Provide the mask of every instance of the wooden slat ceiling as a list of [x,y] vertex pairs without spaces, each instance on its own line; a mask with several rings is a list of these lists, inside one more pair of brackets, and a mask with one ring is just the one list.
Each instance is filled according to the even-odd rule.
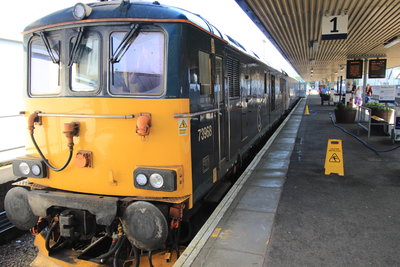
[[[246,12],[256,16],[261,24],[301,76],[305,81],[319,81],[328,80],[335,81],[339,75],[345,76],[345,66],[347,58],[362,55],[376,55],[383,54],[387,56],[388,62],[388,67],[400,66],[400,43],[388,49],[384,48],[383,44],[392,38],[400,35],[400,0],[244,0],[239,1],[242,7]],[[346,40],[321,40],[321,20],[324,15],[332,16],[341,14],[348,14],[348,36]],[[318,49],[313,49],[309,42],[318,42]],[[313,69],[313,74],[311,77],[311,69]],[[247,6],[243,8],[243,4]],[[315,60],[314,64],[311,60]]]

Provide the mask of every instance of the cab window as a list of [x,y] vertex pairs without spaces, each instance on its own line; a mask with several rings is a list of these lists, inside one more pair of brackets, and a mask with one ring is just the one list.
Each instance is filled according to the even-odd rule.
[[[111,63],[110,70],[110,93],[116,95],[160,95],[164,93],[165,63],[165,42],[163,32],[147,31],[140,31],[135,39],[131,43],[127,43],[128,47],[118,61]],[[113,58],[119,46],[124,39],[126,32],[115,32],[111,34],[111,58]]]
[[56,38],[46,37],[36,38],[30,43],[30,63],[29,67],[30,81],[30,95],[54,95],[59,94],[61,90],[60,83],[60,53],[61,49],[60,40]]
[[76,44],[77,38],[75,37],[71,39],[70,44],[70,54],[73,53],[74,45],[77,45],[76,54],[74,57],[71,68],[71,89],[74,91],[93,91],[99,89],[100,73],[100,38],[96,35],[92,35],[87,37],[83,37],[79,44]]
[[200,94],[200,98],[202,103],[212,103],[213,101],[213,92],[211,84],[211,62],[210,55],[207,53],[200,51],[199,52],[199,74]]

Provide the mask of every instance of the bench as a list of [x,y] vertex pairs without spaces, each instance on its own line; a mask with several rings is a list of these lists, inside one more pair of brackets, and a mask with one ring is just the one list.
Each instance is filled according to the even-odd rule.
[[371,115],[371,109],[369,108],[364,107],[360,106],[357,111],[357,124],[358,128],[357,130],[357,134],[359,134],[359,129],[363,129],[367,131],[368,135],[368,139],[369,139],[371,131],[371,126],[375,125],[379,125],[383,127],[384,131],[387,135],[388,131],[389,122],[388,122],[382,118],[375,115]]

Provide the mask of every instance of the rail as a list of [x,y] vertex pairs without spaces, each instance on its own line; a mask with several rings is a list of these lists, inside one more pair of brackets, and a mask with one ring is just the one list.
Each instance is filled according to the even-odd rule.
[[13,147],[0,150],[0,154],[2,152],[6,152],[18,149],[24,148],[26,146],[16,146],[18,147]]
[[[25,147],[22,141],[20,146],[18,144],[11,147],[8,147],[0,149],[0,153],[5,152],[11,151],[23,148]],[[22,114],[15,114],[10,115],[2,115],[1,114],[0,119],[14,118],[21,117],[24,115]],[[4,129],[8,128],[6,127],[2,128]],[[2,124],[3,126],[3,123]]]
[[21,114],[17,114],[19,115],[6,115],[0,116],[0,119],[3,118],[18,117],[24,116]]
[[60,117],[79,118],[93,118],[112,119],[132,119],[136,116],[132,114],[126,115],[98,115],[78,114],[52,114],[42,113],[38,113],[38,116],[41,117]]
[[210,113],[214,113],[219,111],[219,109],[210,109],[212,110],[208,110],[192,113],[175,114],[174,113],[174,118],[189,118],[201,115],[204,115]]
[[9,230],[14,228],[15,227],[8,219],[5,211],[1,211],[3,212],[0,212],[0,234],[2,234]]

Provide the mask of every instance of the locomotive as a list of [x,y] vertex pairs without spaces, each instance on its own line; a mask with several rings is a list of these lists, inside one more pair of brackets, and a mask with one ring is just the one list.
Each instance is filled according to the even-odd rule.
[[205,197],[222,190],[214,190],[227,181],[227,174],[235,170],[249,151],[293,104],[299,97],[301,90],[300,84],[285,73],[272,68],[261,61],[256,54],[248,50],[231,37],[223,34],[213,25],[200,16],[178,8],[162,5],[158,2],[131,2],[123,0],[76,5],[49,15],[27,26],[24,31],[25,109],[22,113],[27,118],[28,128],[26,156],[13,160],[14,175],[28,178],[19,182],[6,195],[5,208],[10,221],[20,228],[36,233],[35,243],[53,256],[61,249],[73,252],[73,257],[98,263],[109,263],[117,266],[130,260],[139,266],[139,251],[146,251],[151,262],[152,253],[160,249],[175,250],[179,244],[181,230]]

